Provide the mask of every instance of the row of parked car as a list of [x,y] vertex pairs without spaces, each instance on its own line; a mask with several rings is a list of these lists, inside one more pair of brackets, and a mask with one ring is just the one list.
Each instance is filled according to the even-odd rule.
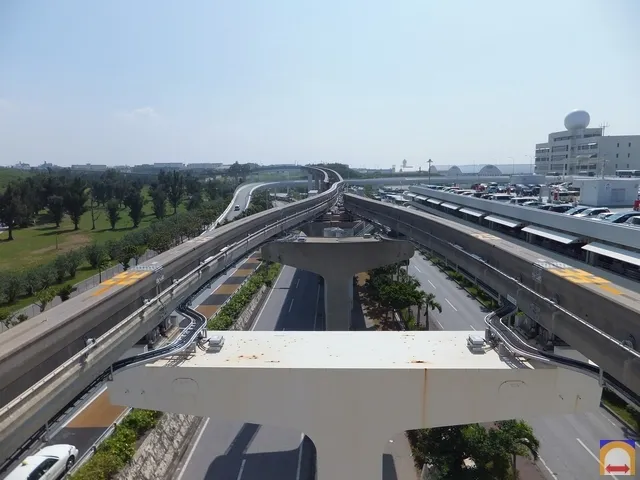
[[572,216],[640,227],[640,211],[632,210],[620,212],[611,212],[609,208],[605,207],[594,207],[579,205],[575,205],[572,203],[544,203],[539,197],[529,196],[517,196],[507,193],[488,193],[471,190],[466,190],[455,187],[446,187],[441,189],[443,191],[464,196],[470,196],[495,201],[503,202],[530,208],[535,208],[551,212],[560,213]]

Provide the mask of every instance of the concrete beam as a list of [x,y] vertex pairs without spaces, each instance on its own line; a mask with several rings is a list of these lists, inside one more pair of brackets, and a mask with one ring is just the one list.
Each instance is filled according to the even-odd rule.
[[325,314],[327,330],[349,330],[351,325],[351,314],[353,298],[353,276],[360,272],[410,259],[414,253],[414,245],[407,241],[385,240],[373,238],[367,239],[359,237],[330,238],[318,237],[307,237],[305,242],[273,242],[262,247],[262,257],[266,260],[280,263],[315,273],[323,277],[325,284]]
[[[622,341],[640,321],[636,313],[625,308],[623,304],[608,300],[597,294],[599,285],[580,284],[557,274],[556,265],[540,263],[540,258],[533,253],[494,236],[431,215],[391,206],[383,203],[360,199],[351,195],[345,195],[345,208],[351,212],[379,222],[410,238],[441,255],[492,287],[505,298],[510,297],[516,299],[518,308],[545,328],[562,339],[636,393],[640,395],[640,354],[611,341],[617,338]],[[621,336],[610,337],[612,331]]]
[[[173,362],[164,360],[118,373],[108,389],[113,404],[282,427],[304,432],[315,444],[317,455],[317,480],[369,480],[381,477],[383,451],[390,438],[403,430],[482,422],[549,414],[561,414],[597,411],[602,392],[596,380],[584,376],[578,381],[569,381],[575,373],[553,368],[532,369],[530,365],[500,358],[496,350],[484,347],[474,354],[467,347],[467,337],[475,332],[210,332],[225,337],[224,347],[215,353],[198,351],[178,366]],[[381,415],[378,405],[394,405]],[[517,363],[523,368],[510,368]]]

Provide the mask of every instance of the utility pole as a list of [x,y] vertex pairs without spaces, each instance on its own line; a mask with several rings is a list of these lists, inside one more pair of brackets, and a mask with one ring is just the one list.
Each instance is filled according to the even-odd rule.
[[431,164],[434,162],[429,158],[427,162],[428,164],[428,182],[430,185],[431,173]]

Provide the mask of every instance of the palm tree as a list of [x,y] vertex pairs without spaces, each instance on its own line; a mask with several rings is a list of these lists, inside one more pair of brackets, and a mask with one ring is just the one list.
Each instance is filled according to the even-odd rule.
[[431,293],[425,293],[424,303],[425,309],[425,320],[426,330],[429,330],[429,310],[438,310],[439,313],[442,313],[442,308],[439,302],[437,302],[435,294]]
[[507,441],[505,446],[508,452],[512,457],[512,471],[513,479],[517,479],[517,473],[516,460],[518,456],[532,457],[535,462],[538,458],[538,454],[540,446],[539,441],[534,434],[532,427],[522,420],[509,420],[497,422],[497,426]]
[[[417,300],[416,305],[417,309],[416,322],[416,326],[418,330],[420,327],[420,317],[422,308],[426,307],[426,293],[423,291],[418,291],[417,294]],[[426,329],[428,329],[428,321],[427,324]]]

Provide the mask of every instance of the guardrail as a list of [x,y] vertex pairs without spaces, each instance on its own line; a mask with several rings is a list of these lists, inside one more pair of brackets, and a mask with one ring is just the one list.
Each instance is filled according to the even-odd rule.
[[[103,361],[108,352],[118,345],[122,339],[132,335],[148,317],[164,311],[166,304],[170,305],[200,282],[207,283],[202,277],[206,273],[217,268],[220,272],[245,253],[277,234],[277,229],[291,223],[291,227],[298,218],[311,218],[330,207],[332,202],[336,201],[341,187],[336,185],[334,195],[329,196],[324,204],[317,205],[278,220],[262,228],[248,237],[237,242],[224,251],[206,259],[201,264],[158,295],[150,300],[124,320],[115,326],[9,403],[0,410],[0,430],[12,425],[16,420],[37,407],[49,395],[53,395],[56,388],[61,389],[64,383],[71,383],[70,379],[89,369],[87,363],[92,359],[94,364]],[[191,344],[206,325],[206,318],[201,326],[193,323],[169,346],[154,352],[148,352],[138,357],[137,361],[146,362],[169,350],[173,354]],[[18,450],[18,455],[23,452],[46,432],[46,424],[26,440]],[[105,378],[99,375],[87,388],[93,388]],[[110,370],[122,368],[123,362],[131,359],[126,359],[113,364]],[[57,420],[66,407],[51,420]],[[76,403],[80,396],[76,396],[69,405]]]
[[485,316],[485,323],[493,336],[499,339],[512,354],[558,367],[569,369],[588,376],[598,379],[601,386],[606,386],[629,403],[640,409],[640,396],[636,394],[609,374],[598,367],[585,362],[542,351],[530,345],[520,338],[516,333],[503,323],[503,319],[512,314],[518,309],[510,303],[506,303],[497,310]]

